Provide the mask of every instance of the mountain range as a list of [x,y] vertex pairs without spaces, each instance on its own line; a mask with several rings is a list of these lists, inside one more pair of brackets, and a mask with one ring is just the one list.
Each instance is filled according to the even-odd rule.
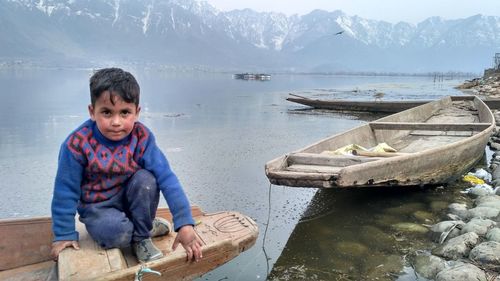
[[495,52],[500,52],[500,17],[477,15],[462,19],[446,20],[439,17],[431,17],[417,24],[403,22],[393,23],[350,16],[339,10],[331,12],[318,9],[302,16],[268,12],[258,12],[248,9],[223,12],[203,1],[195,0],[5,0],[0,2],[0,62],[25,61],[64,65],[98,65],[104,62],[123,62],[159,65],[199,66],[217,69],[260,71],[314,72],[409,72],[413,73],[439,71],[479,72],[491,66]]

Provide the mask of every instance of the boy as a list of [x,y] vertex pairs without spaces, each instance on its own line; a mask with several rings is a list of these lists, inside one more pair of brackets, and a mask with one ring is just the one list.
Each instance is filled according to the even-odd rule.
[[97,71],[90,79],[91,103],[88,107],[90,118],[69,135],[61,147],[52,203],[52,212],[54,239],[51,252],[52,258],[57,261],[59,253],[66,247],[79,248],[74,218],[77,210],[88,232],[95,241],[104,248],[126,247],[131,245],[139,261],[146,262],[160,258],[164,255],[152,242],[151,237],[168,234],[170,227],[167,221],[155,217],[160,191],[166,200],[172,213],[175,229],[178,233],[173,245],[173,251],[180,244],[186,249],[188,260],[200,260],[202,256],[201,242],[193,230],[194,221],[191,214],[190,205],[180,183],[170,167],[166,158],[156,145],[154,136],[144,125],[137,121],[140,110],[139,102],[140,90],[138,83],[130,73],[117,68],[108,68]]

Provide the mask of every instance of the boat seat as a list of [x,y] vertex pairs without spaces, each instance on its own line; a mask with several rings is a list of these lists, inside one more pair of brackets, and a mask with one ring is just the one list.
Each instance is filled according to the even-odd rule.
[[76,250],[72,248],[67,248],[60,253],[58,261],[58,272],[59,280],[77,280],[81,279],[90,280],[94,279],[107,273],[127,268],[127,263],[121,250],[116,248],[106,250],[99,246],[90,236],[86,230],[85,225],[75,218],[76,229],[79,233],[80,239],[79,238],[80,249]]
[[340,167],[329,166],[319,165],[308,165],[294,164],[289,166],[285,169],[288,171],[299,172],[319,173],[323,173],[338,174],[342,168]]
[[289,165],[316,165],[323,166],[340,167],[344,167],[382,159],[378,157],[367,157],[352,155],[333,155],[329,154],[307,153],[294,153],[289,155],[287,161]]

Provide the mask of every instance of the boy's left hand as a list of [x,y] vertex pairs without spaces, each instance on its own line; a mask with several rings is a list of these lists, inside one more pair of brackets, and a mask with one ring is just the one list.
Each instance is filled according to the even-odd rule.
[[180,228],[174,241],[172,248],[175,251],[179,243],[183,246],[187,253],[187,260],[189,261],[193,260],[197,261],[201,260],[202,256],[202,248],[201,250],[202,243],[196,234],[192,225],[185,225]]

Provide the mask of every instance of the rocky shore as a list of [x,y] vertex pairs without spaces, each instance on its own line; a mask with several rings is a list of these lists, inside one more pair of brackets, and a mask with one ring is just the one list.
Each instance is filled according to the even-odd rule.
[[[491,150],[495,151],[492,156],[489,167],[469,174],[467,179],[471,183],[471,187],[464,191],[471,199],[466,203],[453,203],[448,206],[446,219],[433,225],[430,230],[430,236],[435,245],[433,249],[416,254],[414,262],[415,270],[420,276],[430,280],[443,281],[459,280],[464,281],[500,281],[500,111],[494,111],[495,118],[497,123],[497,128],[489,143]],[[464,89],[472,94],[488,98],[500,98],[500,75],[483,78],[479,78],[467,81],[457,88]]]
[[464,92],[483,97],[496,98],[500,98],[500,73],[496,73],[498,74],[493,74],[489,76],[481,78],[475,78],[471,80],[466,81],[462,84],[456,88],[463,90]]

